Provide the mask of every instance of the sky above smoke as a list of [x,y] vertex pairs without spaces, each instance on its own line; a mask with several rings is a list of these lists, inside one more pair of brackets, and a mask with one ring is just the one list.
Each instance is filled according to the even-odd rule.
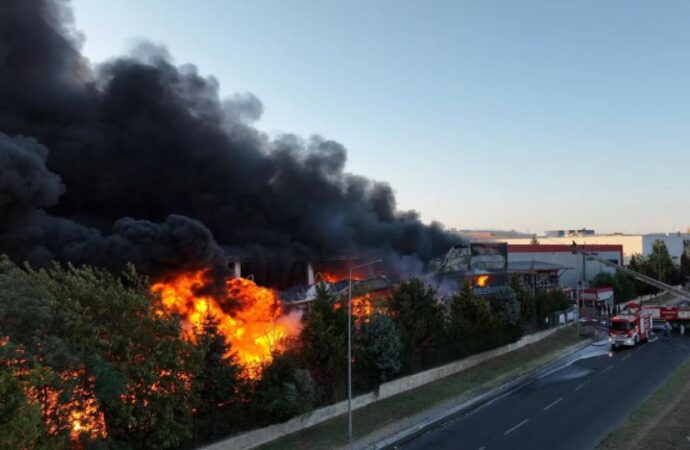
[[115,270],[130,260],[146,272],[224,264],[225,253],[269,261],[372,254],[414,255],[424,261],[445,251],[454,240],[439,224],[424,225],[413,211],[397,211],[393,189],[388,185],[346,172],[347,150],[337,142],[317,136],[306,139],[290,134],[272,140],[251,125],[263,112],[262,102],[250,93],[220,99],[218,81],[201,75],[193,64],[173,65],[166,50],[144,42],[131,53],[94,67],[78,51],[83,37],[76,34],[68,2],[45,0],[4,0],[0,8],[0,251],[41,266],[54,259],[101,265]]

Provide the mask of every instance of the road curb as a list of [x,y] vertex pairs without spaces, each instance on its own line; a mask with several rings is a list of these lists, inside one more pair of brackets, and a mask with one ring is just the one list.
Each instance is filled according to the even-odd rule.
[[530,370],[526,373],[493,389],[475,396],[423,420],[388,437],[373,443],[358,447],[363,450],[387,450],[396,448],[415,439],[425,433],[441,426],[447,422],[489,403],[532,381],[533,377],[543,368],[567,357],[592,343],[588,341],[583,343],[578,343],[566,348],[564,352],[544,363]]

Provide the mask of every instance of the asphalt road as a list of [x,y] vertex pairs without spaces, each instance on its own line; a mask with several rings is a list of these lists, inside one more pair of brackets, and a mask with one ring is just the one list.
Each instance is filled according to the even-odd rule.
[[690,336],[642,344],[636,348],[610,352],[607,346],[590,346],[574,354],[566,360],[545,369],[532,381],[476,410],[434,429],[403,446],[404,450],[433,449],[466,449],[470,450],[519,449],[592,449],[681,364],[690,356]]

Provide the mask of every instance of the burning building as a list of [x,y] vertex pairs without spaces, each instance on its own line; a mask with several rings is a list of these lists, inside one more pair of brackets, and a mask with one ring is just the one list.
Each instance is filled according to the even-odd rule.
[[[118,274],[129,263],[155,281],[150,291],[160,296],[166,309],[184,317],[186,338],[191,339],[206,316],[213,316],[243,362],[252,369],[269,359],[272,349],[299,333],[299,322],[277,293],[300,283],[311,284],[306,273],[329,282],[338,296],[342,291],[342,274],[337,270],[339,280],[329,279],[329,271],[316,266],[327,255],[357,255],[362,259],[382,258],[426,269],[431,259],[462,239],[445,231],[439,223],[423,224],[415,211],[399,211],[392,186],[346,171],[347,151],[340,143],[317,136],[304,139],[288,134],[272,139],[254,126],[264,107],[252,93],[220,98],[217,79],[202,75],[193,64],[175,65],[166,49],[146,43],[131,53],[95,65],[80,53],[81,38],[72,21],[69,3],[57,0],[7,0],[0,3],[0,252],[17,262],[43,268],[55,262],[102,267]],[[358,283],[358,291],[368,284],[382,287],[361,293],[385,292],[383,279]]]
[[455,245],[450,248],[444,257],[432,259],[431,266],[436,272],[435,282],[441,293],[448,293],[456,291],[468,280],[477,295],[487,295],[492,293],[495,289],[507,285],[509,278],[507,244],[474,242]]

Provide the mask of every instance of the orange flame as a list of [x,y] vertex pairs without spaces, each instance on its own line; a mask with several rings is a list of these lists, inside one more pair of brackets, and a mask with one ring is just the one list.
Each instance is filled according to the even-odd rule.
[[479,287],[486,287],[490,279],[490,276],[488,275],[481,275],[476,278],[476,286]]
[[107,437],[106,427],[103,413],[97,400],[93,388],[96,378],[92,376],[85,377],[83,370],[70,372],[64,372],[59,376],[64,382],[73,379],[80,379],[73,391],[74,399],[67,403],[60,402],[61,390],[50,386],[45,386],[38,388],[31,386],[26,389],[26,393],[30,402],[38,404],[47,426],[48,432],[53,435],[59,434],[65,428],[69,428],[70,439],[76,447],[81,435],[86,435],[92,440]]
[[[204,286],[206,270],[189,273],[184,273],[165,281],[159,282],[152,286],[151,291],[160,295],[163,305],[167,312],[180,314],[184,321],[184,337],[194,342],[207,316],[213,317],[218,323],[217,327],[231,346],[229,352],[237,355],[239,361],[245,366],[247,377],[254,378],[259,376],[262,364],[272,361],[272,351],[282,349],[286,338],[298,336],[301,329],[300,316],[296,314],[286,315],[274,290],[258,286],[252,281],[242,278],[234,278],[226,281],[228,297],[219,299],[212,296],[198,295],[194,292]],[[240,304],[230,313],[222,306],[234,300]]]
[[[352,298],[352,315],[360,322],[367,322],[374,311],[373,298],[370,292],[363,295]],[[333,305],[335,310],[342,308],[347,308],[347,297],[345,299]]]

